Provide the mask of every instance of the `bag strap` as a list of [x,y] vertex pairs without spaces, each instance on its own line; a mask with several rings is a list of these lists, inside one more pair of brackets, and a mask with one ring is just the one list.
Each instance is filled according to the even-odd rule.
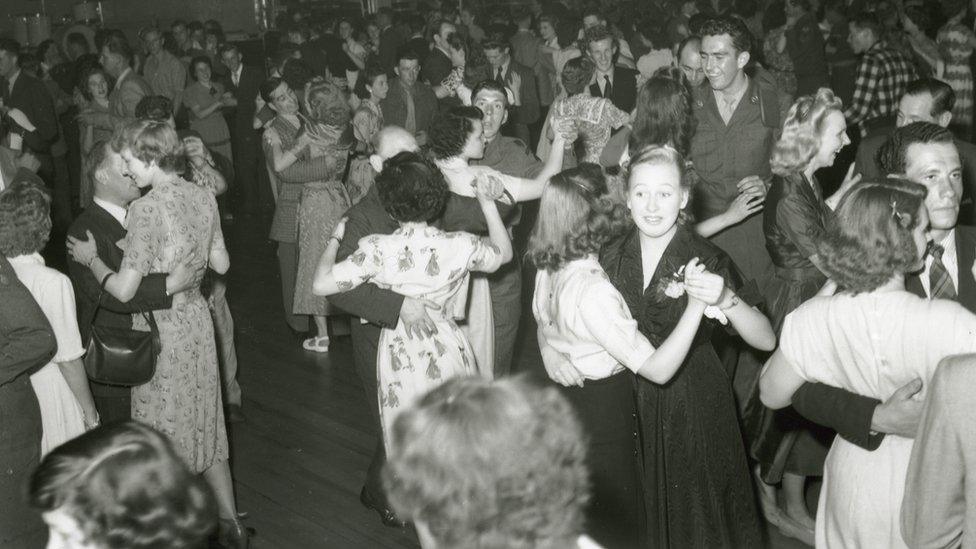
[[[155,350],[155,354],[159,353],[161,349],[161,345],[159,337],[159,333],[157,324],[151,311],[143,311],[140,313],[148,324],[152,335],[153,345]],[[104,276],[100,284],[100,291],[94,308],[86,324],[89,328],[89,333],[93,332],[92,328],[98,312],[101,307],[101,300],[105,292],[105,287],[109,278],[114,273],[110,272]]]
[[104,276],[100,283],[100,288],[97,300],[88,320],[84,325],[92,327],[96,318],[98,311],[101,307],[101,300],[105,292],[105,288],[108,278],[114,273],[110,272]]

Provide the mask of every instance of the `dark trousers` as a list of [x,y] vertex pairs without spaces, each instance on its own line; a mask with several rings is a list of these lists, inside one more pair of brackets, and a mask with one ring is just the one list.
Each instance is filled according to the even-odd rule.
[[309,330],[309,321],[307,315],[297,315],[293,313],[294,298],[298,264],[298,245],[294,242],[279,242],[277,252],[280,274],[283,304],[285,319],[291,329],[301,333]]
[[99,415],[101,424],[107,424],[128,421],[131,417],[131,389],[126,387],[107,385],[90,381],[90,385],[95,405]]
[[583,387],[559,387],[574,408],[588,438],[587,462],[592,488],[586,515],[586,532],[606,548],[630,548],[639,546],[643,528],[643,499],[639,474],[636,407],[633,373],[626,371],[601,380],[586,380]]
[[385,460],[385,451],[383,441],[378,398],[377,363],[377,349],[381,328],[371,324],[362,324],[359,318],[353,317],[350,322],[350,332],[356,371],[362,382],[373,429],[377,439],[372,458],[368,467],[365,482],[365,488],[373,497],[375,501],[381,502],[385,505],[386,499],[382,484],[381,473]]
[[491,299],[494,330],[494,366],[493,371],[495,379],[508,375],[511,371],[521,313],[521,265],[518,259],[514,259],[489,276],[489,287]]
[[27,375],[23,375],[0,387],[0,548],[30,548],[43,547],[47,534],[39,514],[27,504],[26,496],[29,477],[38,464],[40,457],[40,444],[42,432],[40,413],[36,397]]

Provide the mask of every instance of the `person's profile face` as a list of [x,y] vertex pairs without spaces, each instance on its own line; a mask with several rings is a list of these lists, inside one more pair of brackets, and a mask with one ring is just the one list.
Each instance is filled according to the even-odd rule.
[[949,230],[957,225],[962,191],[962,169],[958,151],[954,143],[915,143],[908,146],[906,153],[906,171],[905,175],[908,179],[925,186],[928,191],[925,201],[931,228],[938,230]]
[[154,173],[157,168],[154,163],[147,163],[132,154],[131,150],[127,148],[122,151],[121,156],[123,163],[122,173],[128,177],[133,179],[136,185],[140,188],[146,187],[152,184]]
[[108,148],[101,171],[105,179],[104,184],[111,189],[111,190],[123,204],[127,204],[141,196],[140,188],[134,179],[128,171],[127,164],[121,155],[108,147]]
[[626,203],[632,218],[639,231],[644,235],[655,238],[663,236],[675,228],[680,212],[688,202],[688,193],[680,187],[680,173],[675,166],[665,163],[640,164],[632,168],[629,179]]
[[930,93],[922,93],[917,95],[905,94],[901,99],[899,103],[896,118],[896,127],[902,127],[915,122],[928,122],[938,124],[939,122],[932,114],[934,101]]
[[483,129],[483,139],[490,142],[496,137],[501,127],[505,122],[507,118],[507,98],[504,93],[494,90],[481,90],[473,100],[473,105],[481,110],[485,116],[482,121]]
[[846,130],[847,129],[846,120],[842,112],[837,110],[831,110],[827,114],[822,122],[819,134],[820,143],[818,149],[815,159],[816,164],[820,167],[825,167],[832,166],[836,157],[843,148],[850,143]]
[[401,59],[398,63],[396,71],[402,83],[408,87],[412,87],[416,82],[419,75],[419,62],[414,59]]
[[601,40],[590,42],[588,45],[588,52],[590,57],[593,61],[597,69],[602,72],[608,72],[612,69],[613,63],[613,56],[615,52],[613,44],[613,39],[609,37]]
[[280,85],[271,94],[272,105],[275,111],[280,114],[293,114],[297,112],[299,107],[297,97],[286,82],[282,81]]
[[112,53],[107,46],[103,46],[100,54],[99,61],[105,70],[113,74],[118,74],[119,63],[117,61],[118,56]]
[[386,74],[380,74],[373,80],[372,84],[368,86],[368,90],[374,99],[378,101],[387,98],[389,87],[388,79]]
[[467,137],[462,154],[465,159],[478,159],[482,158],[484,153],[483,122],[478,120],[472,122],[472,128]]
[[730,86],[748,62],[749,54],[745,52],[739,52],[733,44],[731,36],[727,34],[720,35],[709,35],[702,38],[701,51],[702,67],[711,87],[715,90],[724,90]]

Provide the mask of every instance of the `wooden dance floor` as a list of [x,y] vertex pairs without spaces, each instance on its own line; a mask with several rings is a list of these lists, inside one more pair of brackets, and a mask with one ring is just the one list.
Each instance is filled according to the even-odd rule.
[[[361,506],[358,497],[375,442],[363,389],[353,367],[349,337],[334,337],[328,355],[305,352],[283,321],[281,298],[274,244],[266,239],[269,220],[247,216],[224,228],[231,254],[228,297],[236,324],[236,338],[246,423],[231,425],[232,463],[239,508],[251,515],[246,523],[258,530],[251,546],[258,549],[323,548],[419,548],[413,531],[383,527],[376,513]],[[533,329],[522,328],[521,333],[532,336],[521,343],[521,370],[541,371]],[[806,546],[771,533],[771,547],[792,549]],[[522,311],[531,316],[527,306]]]

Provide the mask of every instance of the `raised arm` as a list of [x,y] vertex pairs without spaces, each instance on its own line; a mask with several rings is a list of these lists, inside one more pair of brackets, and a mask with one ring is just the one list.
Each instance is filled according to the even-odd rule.
[[562,132],[556,131],[548,157],[542,169],[536,177],[532,179],[516,178],[517,188],[507,188],[517,203],[539,199],[549,179],[562,170],[563,159],[566,142]]

